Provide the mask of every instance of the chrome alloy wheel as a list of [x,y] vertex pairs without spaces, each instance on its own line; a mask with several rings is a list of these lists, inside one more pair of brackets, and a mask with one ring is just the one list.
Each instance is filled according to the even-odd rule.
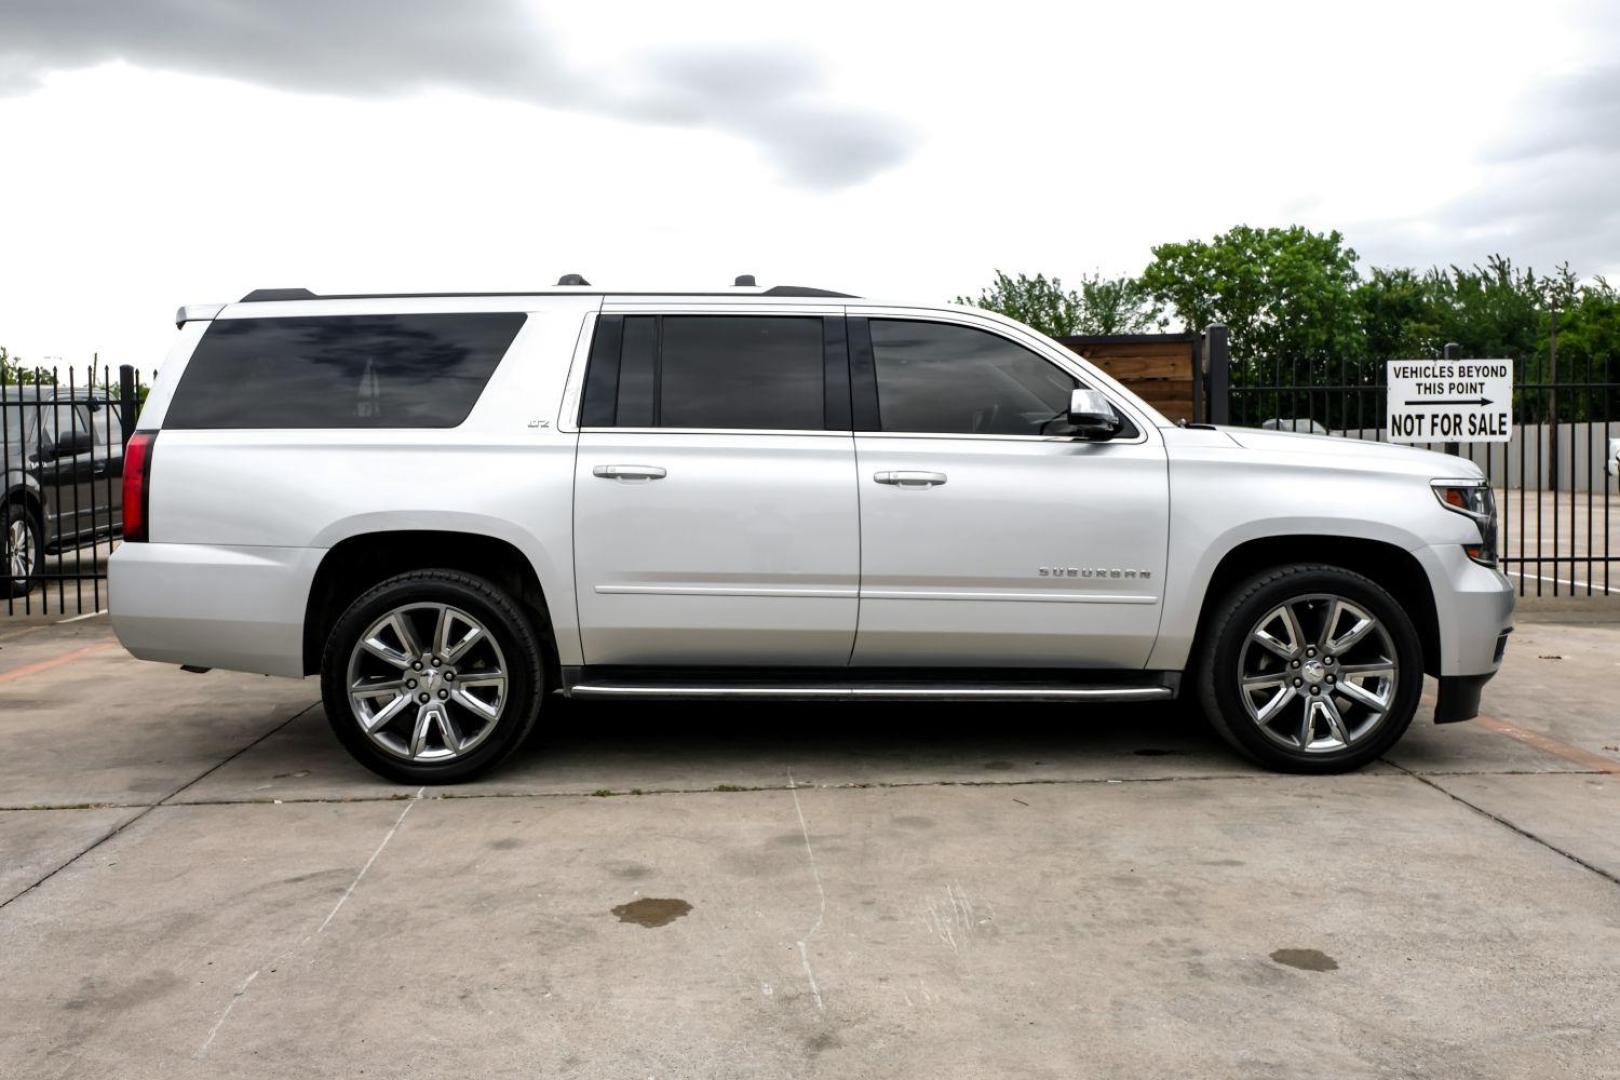
[[1396,650],[1388,630],[1359,604],[1333,594],[1311,594],[1291,599],[1263,615],[1250,630],[1238,658],[1239,692],[1250,718],[1269,739],[1290,751],[1317,754],[1339,751],[1362,742],[1383,724],[1395,699],[1399,673]]
[[499,644],[480,621],[459,608],[439,603],[416,603],[398,607],[380,617],[362,634],[352,650],[347,673],[348,698],[353,717],[372,742],[393,756],[419,763],[445,762],[464,756],[484,742],[495,729],[507,704],[507,668]]
[[6,550],[8,575],[16,581],[23,581],[29,578],[34,571],[36,559],[33,542],[33,533],[26,518],[18,517],[10,523],[6,533]]

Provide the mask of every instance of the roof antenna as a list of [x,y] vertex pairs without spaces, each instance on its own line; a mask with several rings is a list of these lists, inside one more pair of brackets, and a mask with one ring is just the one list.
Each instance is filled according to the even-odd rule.
[[582,275],[574,273],[569,273],[561,276],[556,284],[560,287],[572,287],[589,286],[590,284]]
[[757,284],[755,276],[751,274],[744,274],[736,277],[734,281],[734,286],[739,287],[753,287]]

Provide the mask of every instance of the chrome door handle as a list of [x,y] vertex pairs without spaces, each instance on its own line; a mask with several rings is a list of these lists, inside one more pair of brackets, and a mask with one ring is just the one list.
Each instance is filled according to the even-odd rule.
[[927,487],[944,485],[947,481],[947,474],[936,472],[899,470],[901,471],[881,471],[874,474],[874,479],[877,483],[906,487]]
[[644,465],[598,465],[593,468],[593,475],[602,478],[629,481],[649,481],[663,478],[668,474],[664,467]]

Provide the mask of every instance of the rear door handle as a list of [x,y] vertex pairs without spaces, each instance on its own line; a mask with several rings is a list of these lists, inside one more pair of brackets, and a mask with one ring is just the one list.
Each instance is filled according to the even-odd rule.
[[593,475],[602,478],[626,481],[649,481],[663,478],[668,474],[664,467],[645,465],[598,465],[593,468]]
[[881,471],[874,474],[874,479],[877,483],[906,487],[927,487],[944,485],[947,481],[946,474],[938,472],[901,470],[899,471]]

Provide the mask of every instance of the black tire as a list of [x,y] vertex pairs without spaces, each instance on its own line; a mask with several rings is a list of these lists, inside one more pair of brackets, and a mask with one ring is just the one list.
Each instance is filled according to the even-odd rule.
[[[406,573],[387,580],[364,593],[339,617],[328,636],[321,664],[323,706],[336,737],[362,765],[386,779],[406,784],[435,785],[469,781],[497,766],[522,745],[535,724],[545,687],[541,634],[529,614],[501,589],[487,580],[459,571],[432,569]],[[504,707],[474,748],[459,756],[442,761],[416,761],[388,750],[366,733],[350,699],[348,683],[351,660],[362,634],[393,610],[416,604],[449,605],[478,620],[499,652],[506,679]],[[416,711],[409,703],[401,710],[402,723],[409,724]]]
[[[1298,773],[1337,773],[1355,770],[1380,757],[1406,732],[1418,706],[1423,684],[1423,655],[1417,630],[1401,605],[1382,587],[1363,575],[1329,565],[1293,564],[1267,570],[1245,580],[1219,600],[1208,623],[1191,677],[1208,721],[1225,740],[1250,759],[1275,770]],[[1394,689],[1382,719],[1348,745],[1330,750],[1309,752],[1267,736],[1244,703],[1239,670],[1245,644],[1261,619],[1289,601],[1312,605],[1306,598],[1324,594],[1349,600],[1377,620],[1387,634],[1397,664]],[[1290,662],[1275,661],[1281,668]]]
[[[4,573],[3,588],[7,597],[22,597],[37,584],[43,553],[42,535],[38,519],[23,502],[10,502],[4,508],[4,535],[0,537],[0,544],[4,544],[4,559],[0,561],[0,573]],[[10,539],[15,528],[20,525],[28,553],[28,567],[26,573],[18,575],[12,564],[12,547]]]

